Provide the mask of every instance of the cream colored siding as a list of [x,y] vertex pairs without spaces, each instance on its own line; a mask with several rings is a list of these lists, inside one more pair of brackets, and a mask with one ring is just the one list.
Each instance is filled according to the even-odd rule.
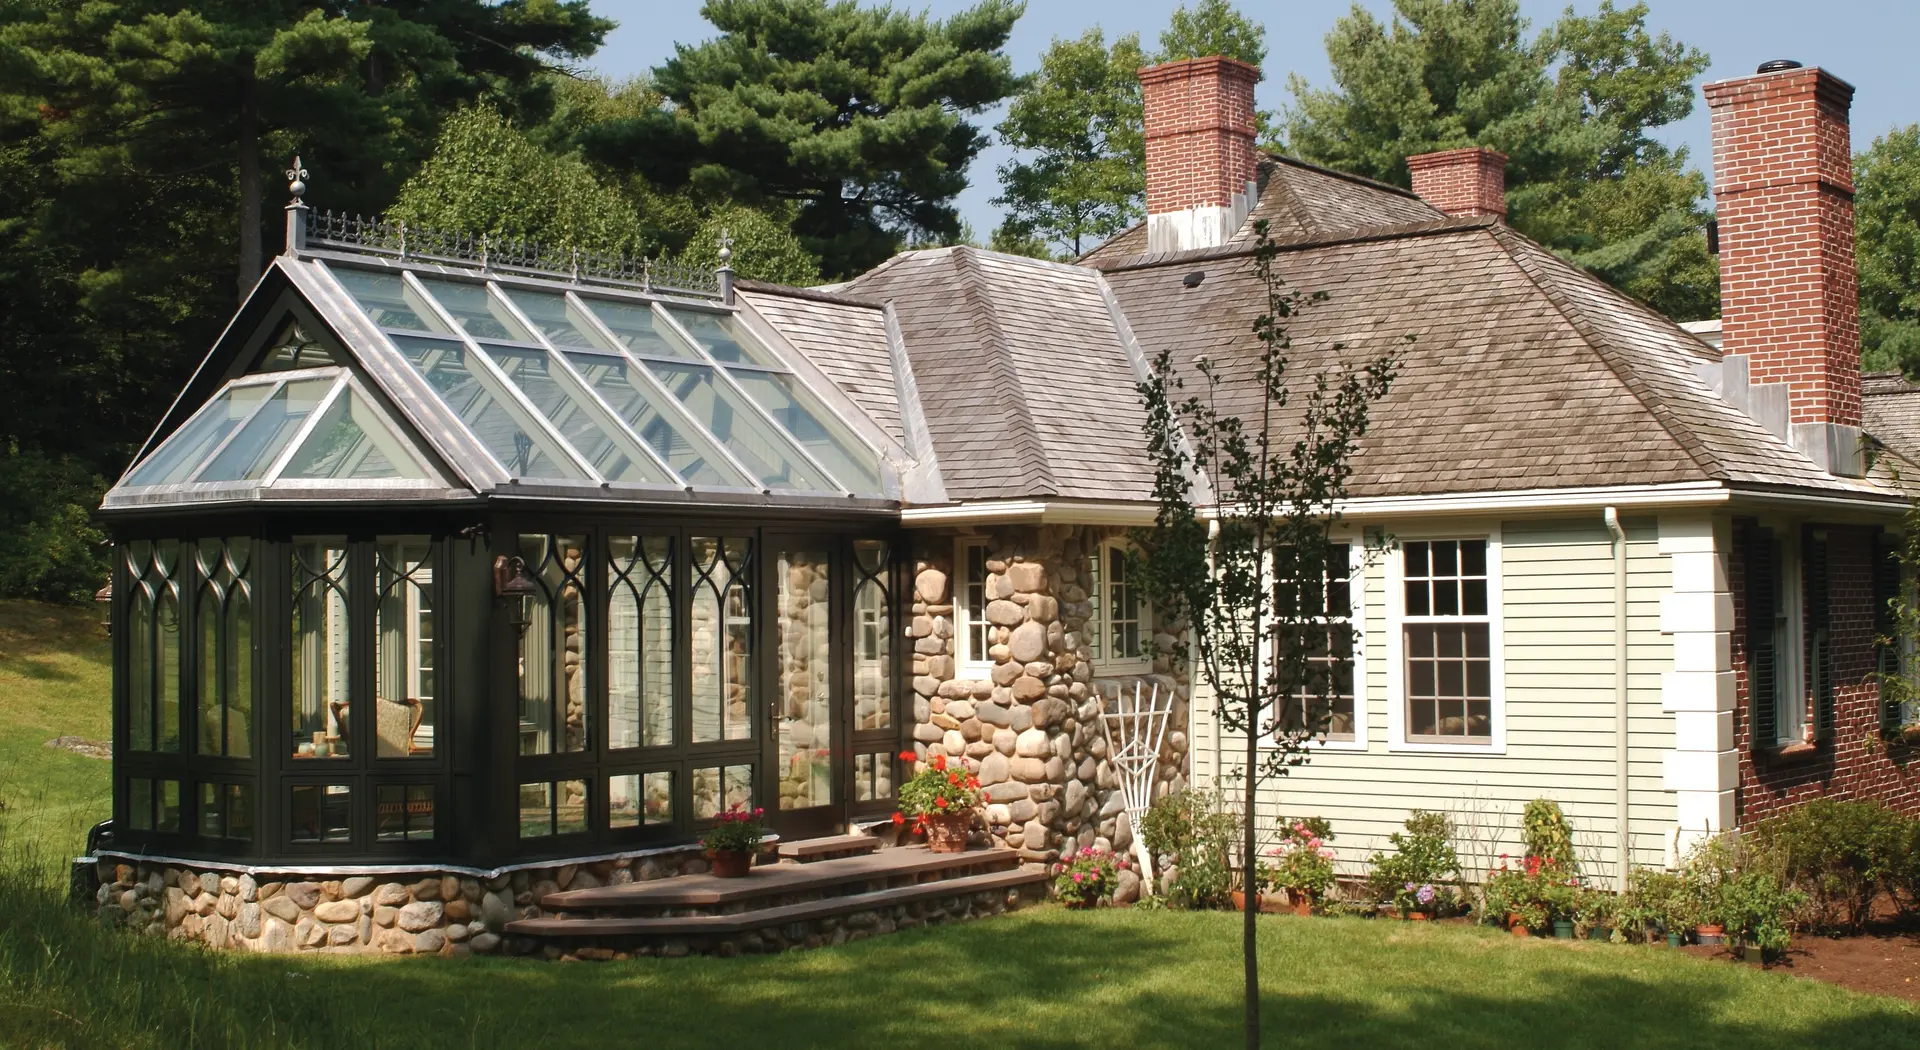
[[[1365,570],[1364,645],[1367,741],[1365,751],[1318,748],[1309,764],[1263,786],[1258,812],[1265,827],[1283,815],[1319,815],[1332,819],[1343,864],[1353,871],[1415,808],[1443,810],[1499,839],[1482,857],[1462,859],[1477,868],[1501,852],[1518,853],[1519,809],[1536,796],[1555,798],[1572,818],[1586,864],[1609,877],[1617,865],[1613,566],[1609,534],[1597,515],[1587,520],[1503,522],[1499,525],[1506,752],[1416,753],[1389,749],[1386,563],[1397,551],[1374,556]],[[1660,632],[1660,596],[1671,586],[1668,559],[1658,553],[1653,520],[1628,520],[1630,815],[1636,863],[1659,864],[1674,824],[1673,797],[1662,790],[1662,753],[1672,746],[1672,718],[1661,710],[1661,674],[1672,666],[1671,644]],[[1194,710],[1195,782],[1212,783],[1218,745],[1230,776],[1241,766],[1242,739],[1218,732],[1210,691],[1198,687]]]

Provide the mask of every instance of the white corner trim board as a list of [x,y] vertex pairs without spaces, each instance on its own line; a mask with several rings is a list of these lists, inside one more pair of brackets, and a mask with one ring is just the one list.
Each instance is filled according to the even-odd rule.
[[1658,551],[1670,559],[1672,588],[1661,600],[1661,629],[1673,642],[1673,668],[1662,675],[1662,708],[1674,717],[1674,747],[1663,756],[1663,788],[1676,794],[1676,828],[1668,843],[1670,864],[1676,864],[1697,841],[1733,826],[1737,764],[1733,736],[1735,686],[1730,657],[1734,610],[1721,552],[1730,546],[1730,526],[1702,515],[1661,515],[1658,528]]

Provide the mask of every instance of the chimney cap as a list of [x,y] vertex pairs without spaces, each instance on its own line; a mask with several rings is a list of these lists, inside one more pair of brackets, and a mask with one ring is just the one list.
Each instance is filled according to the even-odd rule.
[[1756,74],[1765,74],[1803,68],[1802,63],[1791,59],[1782,59],[1767,60],[1756,68]]

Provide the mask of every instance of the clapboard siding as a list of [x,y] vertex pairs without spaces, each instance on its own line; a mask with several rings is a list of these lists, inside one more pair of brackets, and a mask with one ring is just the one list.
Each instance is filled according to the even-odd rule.
[[[1598,516],[1580,521],[1513,521],[1500,525],[1506,754],[1394,753],[1388,746],[1386,631],[1386,554],[1372,558],[1364,571],[1365,750],[1320,748],[1307,765],[1263,786],[1257,811],[1264,830],[1273,828],[1282,816],[1321,815],[1333,821],[1343,869],[1353,874],[1415,808],[1447,811],[1487,843],[1482,855],[1462,858],[1470,868],[1484,867],[1501,852],[1518,853],[1518,817],[1527,800],[1545,795],[1558,801],[1573,820],[1582,854],[1598,875],[1612,875],[1616,862],[1614,623],[1613,565],[1609,535]],[[1668,559],[1658,553],[1655,521],[1628,519],[1629,817],[1636,863],[1660,864],[1675,817],[1673,799],[1662,787],[1663,754],[1672,747],[1672,718],[1661,710],[1661,678],[1673,659],[1669,640],[1660,633],[1660,598],[1671,587]],[[1244,742],[1215,723],[1210,692],[1197,688],[1192,738],[1196,783],[1214,783],[1217,763],[1230,777],[1238,770]]]

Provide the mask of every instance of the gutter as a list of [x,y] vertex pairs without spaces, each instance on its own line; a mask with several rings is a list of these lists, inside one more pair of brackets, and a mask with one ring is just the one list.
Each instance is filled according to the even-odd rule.
[[1631,850],[1629,764],[1628,597],[1626,536],[1620,523],[1617,508],[1610,505],[1603,509],[1603,520],[1612,537],[1614,584],[1614,650],[1616,786],[1616,825],[1618,833],[1618,888],[1622,893],[1626,890],[1631,869]]

